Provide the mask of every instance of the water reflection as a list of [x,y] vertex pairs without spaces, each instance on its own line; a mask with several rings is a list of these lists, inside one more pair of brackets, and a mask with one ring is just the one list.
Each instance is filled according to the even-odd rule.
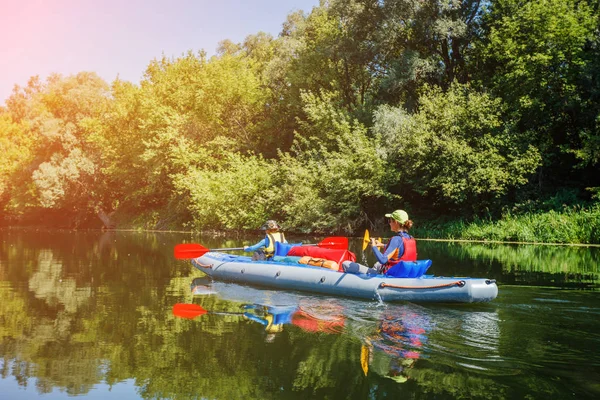
[[427,341],[427,335],[432,328],[431,321],[427,313],[419,312],[409,306],[398,308],[388,309],[380,314],[375,333],[364,338],[365,345],[361,348],[361,366],[366,376],[370,370],[399,383],[405,383],[409,378],[408,369],[414,367],[415,362],[422,356],[424,345]]
[[[214,281],[207,278],[196,278],[190,286],[196,300],[208,304],[224,304],[240,310],[237,314],[245,317],[234,322],[238,324],[248,321],[258,322],[265,330],[265,342],[272,342],[288,327],[300,328],[301,333],[335,333],[343,336],[336,346],[342,345],[352,351],[345,358],[369,380],[379,378],[398,384],[411,380],[427,391],[431,389],[430,376],[442,376],[447,368],[497,373],[496,365],[503,362],[500,349],[501,321],[496,308],[488,305],[474,306],[484,308],[441,308],[411,304],[400,304],[368,303],[352,299],[337,299],[321,296],[317,298],[303,293],[284,294],[280,297],[273,291]],[[457,372],[453,378],[455,384],[464,385],[464,372]],[[482,389],[487,385],[492,387],[497,385],[486,379]],[[244,303],[249,299],[261,300],[257,303]],[[315,358],[311,363],[321,363]],[[311,375],[310,382],[317,378]],[[207,303],[209,297],[213,303]]]
[[500,334],[499,319],[497,312],[473,312],[463,315],[462,319],[463,323],[461,328],[461,335],[464,344],[469,346],[477,350],[485,353],[485,358],[498,355]]
[[[573,275],[580,273],[588,288],[598,283],[598,251],[555,248],[520,249],[514,246],[457,245],[421,242],[419,253],[435,260],[431,271],[437,275],[484,276],[498,280],[501,284],[499,297],[491,303],[456,305],[398,303],[391,304],[302,293],[259,289],[209,280],[187,262],[172,260],[173,245],[196,240],[187,235],[128,232],[56,232],[0,230],[0,398],[37,397],[68,398],[75,395],[108,398],[178,398],[378,399],[391,398],[597,398],[600,394],[600,354],[593,350],[600,347],[600,293],[596,290],[562,290],[573,287]],[[192,319],[183,319],[171,314],[174,303],[197,304],[212,313]],[[226,242],[217,237],[202,239],[202,243],[211,247],[238,247],[245,244],[243,239]],[[351,242],[353,251],[360,253],[360,240]],[[549,281],[555,287],[525,286],[545,284]]]
[[[283,332],[284,325],[292,325],[298,327],[307,332],[341,333],[344,326],[343,308],[339,305],[321,303],[304,299],[298,303],[282,305],[278,305],[255,303],[245,303],[238,305],[242,312],[236,313],[220,313],[224,315],[238,315],[247,321],[253,321],[263,325],[267,334],[266,341],[272,341],[275,333]],[[213,282],[206,278],[197,278],[192,281],[191,288],[192,294],[196,296],[204,296],[217,295],[230,301],[240,298],[240,292],[253,293],[254,291],[250,288],[234,287],[237,285],[220,285],[220,289],[215,288]],[[229,290],[233,289],[234,294]]]
[[53,251],[49,249],[43,249],[38,253],[37,267],[35,271],[29,279],[29,290],[34,293],[35,297],[43,300],[50,306],[54,307],[61,305],[66,313],[75,313],[79,307],[89,302],[92,291],[90,287],[82,287],[78,286],[74,278],[66,276],[63,270],[63,263],[54,257]]

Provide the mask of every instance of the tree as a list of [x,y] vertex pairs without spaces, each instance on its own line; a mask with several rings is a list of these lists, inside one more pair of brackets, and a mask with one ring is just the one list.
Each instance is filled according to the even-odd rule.
[[266,219],[279,218],[277,210],[281,209],[281,199],[278,194],[281,177],[279,165],[276,161],[268,161],[260,156],[248,155],[226,151],[221,151],[219,164],[209,167],[205,166],[189,168],[187,172],[177,175],[175,179],[175,188],[189,198],[189,211],[192,218],[192,226],[198,230],[213,229],[244,229],[253,230],[258,228]]
[[[592,66],[598,57],[597,42],[598,16],[585,1],[565,0],[536,0],[525,2],[514,0],[498,0],[493,2],[490,12],[485,18],[485,36],[479,47],[484,65],[479,78],[508,104],[517,123],[517,129],[527,135],[543,156],[543,163],[538,178],[540,186],[546,183],[551,187],[560,186],[583,179],[583,184],[599,180],[589,175],[572,169],[576,162],[573,156],[574,151],[592,170],[598,163],[597,151],[598,133],[597,114],[598,85],[590,73],[596,69]],[[590,170],[588,174],[598,175]]]
[[497,205],[502,197],[524,183],[539,164],[540,156],[536,148],[523,141],[506,121],[501,100],[475,91],[470,86],[454,83],[445,94],[439,87],[426,87],[421,99],[418,112],[412,115],[400,108],[383,106],[376,112],[373,130],[380,140],[378,150],[382,157],[398,169],[399,179],[394,190],[414,204],[419,204],[421,209],[426,204],[436,205],[440,214],[446,210],[467,214],[480,211],[490,206]]
[[10,214],[18,204],[13,197],[14,192],[17,192],[14,187],[25,189],[22,185],[26,185],[27,180],[23,179],[25,174],[27,165],[32,161],[32,154],[33,142],[31,137],[27,136],[27,130],[25,124],[14,122],[9,113],[0,111],[0,152],[2,156],[0,159],[0,212],[6,212]]
[[368,136],[366,127],[350,115],[340,103],[340,94],[323,91],[319,94],[303,93],[304,111],[308,117],[306,121],[301,122],[292,151],[282,156],[279,169],[282,177],[279,192],[287,226],[293,227],[300,231],[311,232],[352,232],[367,221],[369,214],[383,201],[389,200],[388,187],[392,180],[389,169],[385,168],[383,161],[376,153],[375,144]]
[[315,7],[309,15],[293,14],[288,17],[279,41],[284,43],[281,47],[287,51],[285,81],[287,85],[286,98],[290,105],[288,111],[295,115],[302,115],[303,103],[301,96],[302,91],[316,93],[321,90],[338,92],[340,103],[345,109],[366,122],[372,105],[373,95],[377,90],[381,72],[376,59],[377,49],[374,45],[374,28],[378,20],[379,10],[374,2],[348,2],[334,1],[321,3],[320,7]]
[[425,83],[447,89],[455,80],[462,84],[470,81],[473,68],[472,62],[473,42],[479,37],[481,20],[485,12],[485,2],[480,0],[452,0],[448,1],[428,0],[386,0],[376,2],[380,8],[381,20],[376,23],[375,46],[377,46],[378,64],[384,68],[385,76],[382,81],[378,98],[381,102],[395,104],[399,102],[410,110],[414,110],[418,103],[419,89]]
[[202,52],[197,56],[189,54],[174,60],[163,59],[154,61],[149,65],[139,93],[137,132],[138,139],[143,145],[137,160],[145,171],[146,177],[143,186],[134,189],[147,197],[145,202],[152,210],[186,209],[187,201],[176,193],[173,181],[175,177],[197,167],[214,166],[217,161],[210,158],[208,149],[226,145],[231,152],[252,149],[262,140],[258,126],[265,108],[266,91],[261,85],[252,61],[241,55],[224,54],[207,60]]
[[8,101],[8,110],[25,126],[23,135],[28,137],[32,156],[24,170],[30,171],[24,182],[19,184],[19,192],[12,194],[16,198],[23,198],[18,207],[22,209],[39,207],[61,211],[80,222],[90,213],[100,214],[105,193],[102,189],[103,176],[100,167],[102,149],[95,145],[94,138],[100,131],[98,119],[106,109],[109,100],[107,84],[94,73],[81,73],[65,78],[57,74],[51,75],[43,85],[34,79],[27,88],[21,91],[17,90]]

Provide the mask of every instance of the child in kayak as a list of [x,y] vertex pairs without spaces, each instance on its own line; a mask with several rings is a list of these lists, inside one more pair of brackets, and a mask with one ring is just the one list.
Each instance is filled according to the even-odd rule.
[[254,252],[252,259],[255,260],[265,260],[273,257],[275,250],[275,242],[287,243],[284,234],[280,230],[281,228],[275,220],[268,220],[261,227],[261,229],[266,231],[265,237],[257,243],[251,246],[244,246],[244,252]]
[[413,222],[409,218],[407,213],[402,210],[396,210],[393,212],[385,215],[392,231],[396,233],[384,248],[384,252],[382,254],[379,249],[383,244],[371,237],[371,244],[373,252],[378,261],[374,267],[380,273],[386,273],[392,267],[401,261],[417,261],[417,256],[416,241],[412,236],[408,234],[408,230],[413,226]]

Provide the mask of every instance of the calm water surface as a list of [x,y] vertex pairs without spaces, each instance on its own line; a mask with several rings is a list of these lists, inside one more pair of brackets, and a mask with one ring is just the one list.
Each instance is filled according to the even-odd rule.
[[[172,258],[174,244],[192,241],[210,247],[237,247],[257,241],[257,236],[231,240],[174,233],[36,231],[3,229],[0,234],[0,399],[62,399],[70,397],[136,399],[394,399],[399,398],[428,399],[477,398],[576,399],[600,397],[600,248],[549,246],[520,246],[419,242],[419,258],[431,258],[434,264],[428,272],[436,275],[487,277],[499,281],[499,297],[491,303],[455,305],[402,303],[386,304],[303,293],[286,293],[211,281],[187,262]],[[172,311],[176,303],[197,304],[209,312],[189,320]],[[351,249],[361,258],[361,238],[351,241]],[[362,261],[373,263],[370,255]],[[304,238],[306,242],[323,238]]]

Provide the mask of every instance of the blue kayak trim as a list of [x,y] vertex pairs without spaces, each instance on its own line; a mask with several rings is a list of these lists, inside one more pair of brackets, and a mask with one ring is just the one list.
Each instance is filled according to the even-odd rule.
[[289,262],[271,261],[253,261],[250,257],[214,252],[209,252],[191,261],[194,266],[214,279],[231,282],[281,289],[314,292],[337,296],[360,298],[388,302],[402,301],[421,302],[457,302],[466,303],[491,301],[497,297],[498,289],[495,280],[480,278],[422,276],[418,278],[400,278],[381,275],[354,274],[335,271],[325,268]]

